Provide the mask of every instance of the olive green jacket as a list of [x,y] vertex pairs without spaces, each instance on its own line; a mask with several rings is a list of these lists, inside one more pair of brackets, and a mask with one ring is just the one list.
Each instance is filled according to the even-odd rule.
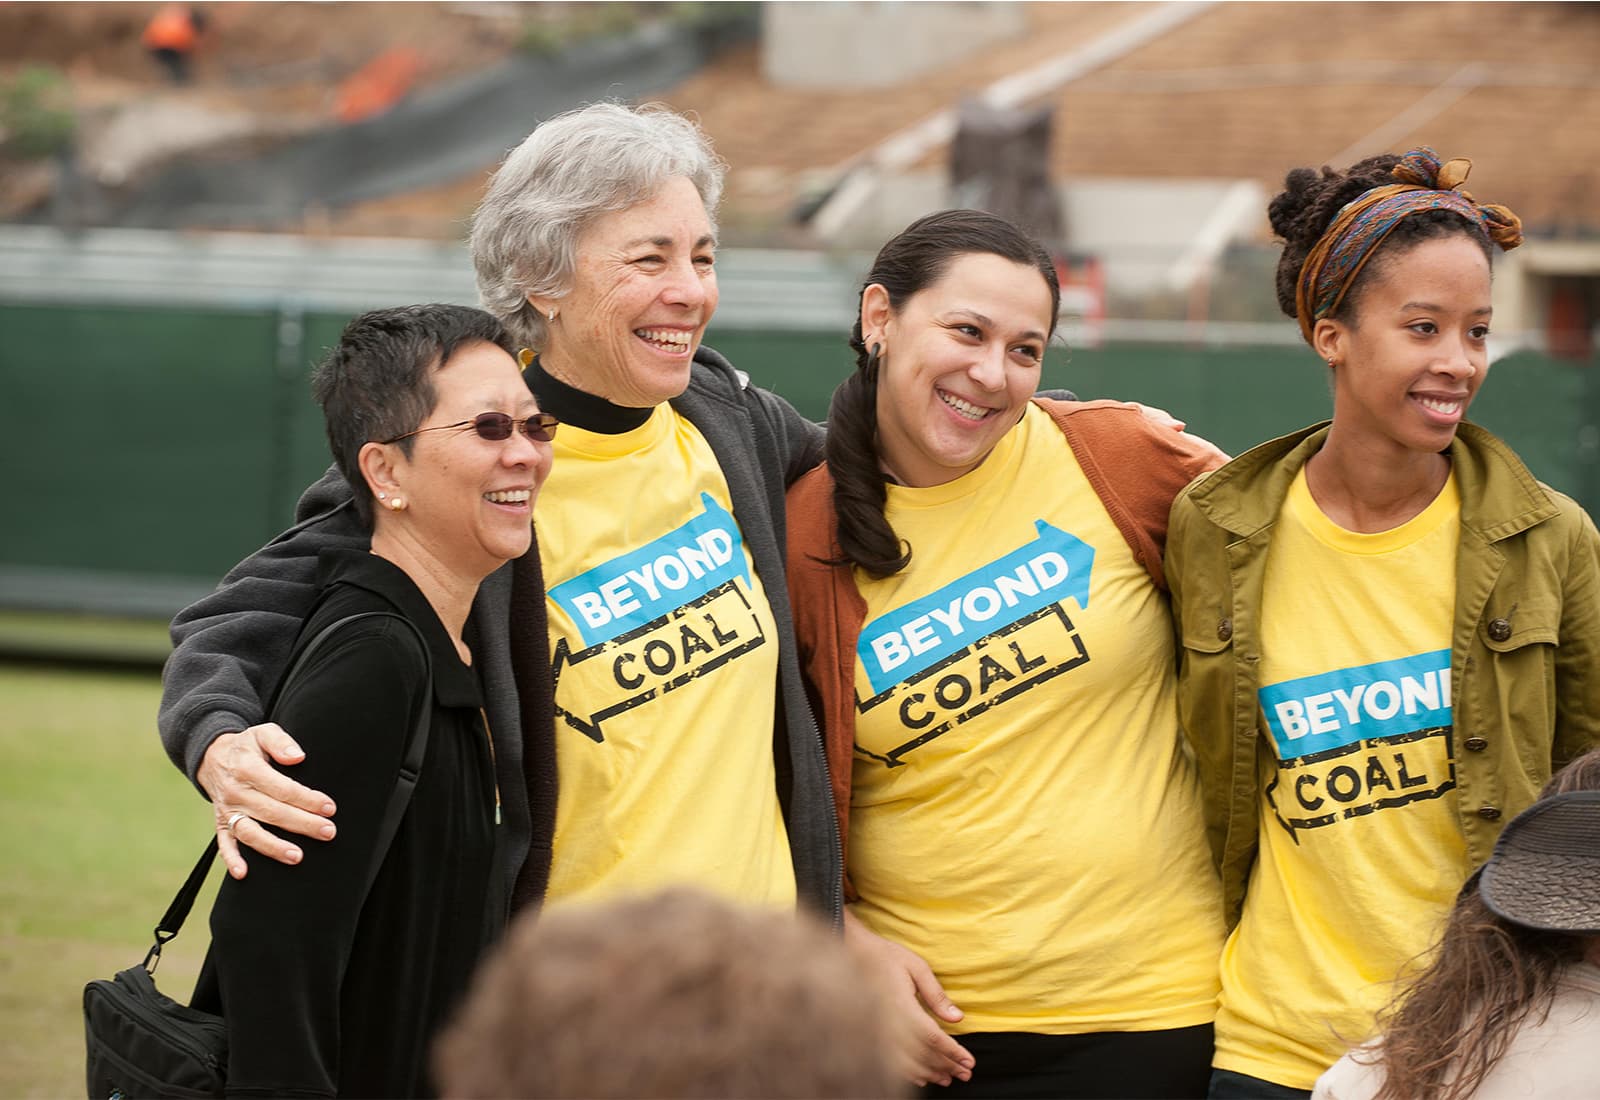
[[[1449,452],[1462,499],[1451,659],[1453,714],[1452,744],[1461,828],[1474,866],[1488,859],[1501,826],[1533,801],[1553,770],[1600,743],[1600,535],[1586,513],[1571,499],[1539,483],[1506,445],[1482,428],[1463,422]],[[1328,430],[1324,423],[1261,445],[1190,484],[1174,501],[1166,547],[1166,570],[1181,647],[1179,715],[1198,757],[1210,844],[1221,874],[1229,921],[1237,921],[1258,843],[1259,769],[1276,757],[1262,726],[1257,698],[1260,636],[1259,616],[1268,550],[1283,501],[1297,472],[1322,445]]]

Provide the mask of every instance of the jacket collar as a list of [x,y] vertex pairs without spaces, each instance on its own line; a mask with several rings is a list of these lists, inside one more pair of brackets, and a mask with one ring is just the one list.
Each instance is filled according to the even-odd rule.
[[[689,382],[683,393],[670,399],[668,403],[706,435],[708,427],[715,431],[715,425],[702,423],[696,412],[704,409],[706,400],[728,408],[740,408],[740,395],[749,385],[749,376],[744,372],[734,368],[728,360],[715,350],[703,344],[695,350]],[[723,456],[718,455],[719,464]]]
[[1474,530],[1489,542],[1506,539],[1559,514],[1560,507],[1516,454],[1500,439],[1477,425],[1464,422],[1459,427],[1451,448],[1451,458],[1461,490],[1463,526]]
[[[1490,542],[1508,538],[1558,514],[1560,508],[1511,449],[1491,433],[1468,421],[1460,424],[1449,451],[1461,496],[1461,524]],[[1294,477],[1325,440],[1331,423],[1326,421],[1256,446],[1202,479],[1189,490],[1189,500],[1211,523],[1246,538],[1275,523]]]

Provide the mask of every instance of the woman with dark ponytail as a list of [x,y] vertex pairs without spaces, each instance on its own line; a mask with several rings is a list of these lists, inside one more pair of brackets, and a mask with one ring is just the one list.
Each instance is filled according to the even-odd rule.
[[1210,842],[1221,873],[1231,934],[1223,954],[1212,1097],[1302,1097],[1351,1043],[1366,1038],[1403,965],[1425,953],[1466,877],[1489,857],[1503,823],[1530,805],[1554,769],[1600,742],[1600,694],[1593,681],[1600,651],[1600,535],[1575,502],[1539,483],[1504,442],[1464,419],[1488,369],[1492,252],[1521,242],[1517,216],[1460,190],[1471,164],[1423,150],[1365,160],[1344,172],[1293,170],[1268,213],[1285,246],[1277,272],[1278,301],[1331,373],[1333,420],[1259,446],[1187,488],[1173,507],[1166,563],[1181,640],[1180,713],[1199,760]]
[[1181,487],[1225,458],[1208,444],[1158,423],[1133,404],[1035,399],[1045,349],[1054,332],[1060,293],[1050,255],[1013,225],[986,213],[955,209],[923,217],[883,247],[868,277],[851,341],[859,365],[832,401],[825,461],[789,491],[788,566],[799,650],[825,737],[848,874],[845,936],[896,992],[910,1026],[901,1064],[911,1080],[965,1096],[1187,1097],[1205,1090],[1222,926],[1218,880],[1205,848],[1197,776],[1176,724],[1174,643],[1160,559],[1168,509]]

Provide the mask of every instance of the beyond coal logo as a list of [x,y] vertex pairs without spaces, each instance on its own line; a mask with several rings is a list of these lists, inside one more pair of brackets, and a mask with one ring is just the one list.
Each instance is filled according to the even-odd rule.
[[901,725],[913,736],[884,756],[857,749],[893,767],[903,766],[903,756],[967,720],[1089,660],[1086,649],[1062,603],[1071,598],[1081,609],[1088,607],[1095,548],[1044,521],[1035,520],[1037,537],[1014,551],[864,625],[856,650],[873,695],[856,703],[862,715],[882,705],[894,705]]
[[1257,695],[1281,765],[1267,793],[1277,819],[1297,841],[1296,830],[1310,829],[1441,796],[1455,787],[1448,735],[1452,720],[1450,651],[1446,649],[1346,668],[1265,686]]
[[[731,513],[703,492],[701,512],[673,531],[551,588],[548,594],[575,625],[583,647],[574,649],[565,637],[558,639],[553,656],[557,716],[595,742],[604,742],[603,722],[686,685],[767,641],[752,601],[751,580],[740,531]],[[576,694],[586,699],[583,708],[572,707],[569,697]],[[574,674],[583,682],[580,690],[571,685]]]

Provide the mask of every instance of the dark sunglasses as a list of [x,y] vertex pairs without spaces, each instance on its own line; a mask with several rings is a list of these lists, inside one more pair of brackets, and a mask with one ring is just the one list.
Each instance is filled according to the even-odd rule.
[[433,431],[472,428],[481,439],[497,442],[509,439],[514,429],[519,430],[531,440],[538,442],[549,442],[553,440],[557,428],[560,422],[554,414],[541,412],[519,420],[501,412],[484,412],[472,419],[447,425],[419,429],[379,442],[389,444],[426,432]]

